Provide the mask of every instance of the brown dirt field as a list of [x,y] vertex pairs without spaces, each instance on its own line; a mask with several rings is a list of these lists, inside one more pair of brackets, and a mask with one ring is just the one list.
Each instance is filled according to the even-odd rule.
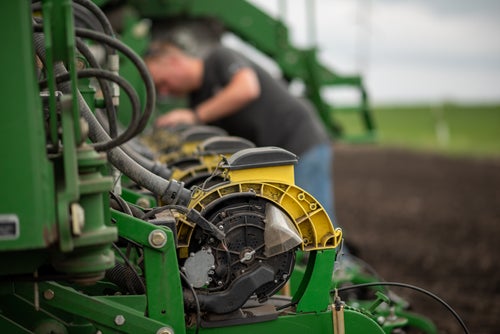
[[[449,157],[440,155],[382,148],[375,146],[347,146],[336,144],[334,168],[336,217],[339,225],[343,227],[345,237],[359,250],[359,256],[375,268],[386,281],[397,281],[415,285],[430,291],[442,298],[458,312],[472,333],[481,334],[500,333],[500,269],[498,260],[500,237],[500,159],[480,159]],[[440,333],[459,333],[463,332],[453,317],[444,307],[428,297],[405,289],[393,288],[394,292],[408,299],[416,312],[426,315],[435,321]]]

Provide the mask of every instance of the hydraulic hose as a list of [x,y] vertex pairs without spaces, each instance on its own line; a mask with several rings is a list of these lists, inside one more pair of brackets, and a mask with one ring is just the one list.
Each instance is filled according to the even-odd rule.
[[141,132],[144,129],[154,109],[156,96],[155,95],[155,86],[147,68],[140,56],[139,56],[125,44],[118,40],[91,30],[79,28],[75,28],[75,32],[78,37],[87,38],[110,46],[116,49],[122,53],[128,58],[129,58],[134,65],[136,67],[141,78],[144,82],[146,90],[146,100],[142,118],[139,123],[139,128]]
[[89,0],[73,0],[73,3],[75,3],[85,8],[94,14],[94,16],[98,19],[102,26],[102,27],[106,34],[114,38],[115,36],[112,26],[107,17],[103,12],[99,6],[98,6],[93,2]]
[[[126,154],[119,148],[115,148],[108,151],[108,158],[113,165],[118,168],[121,172],[129,177],[137,183],[155,194],[159,195],[163,202],[171,204],[176,204],[186,206],[190,203],[191,192],[183,187],[183,183],[175,180],[168,181],[161,177],[154,174],[140,165]],[[92,141],[102,141],[109,140],[110,138],[88,107],[80,93],[78,91],[78,100],[82,115],[89,125],[89,136]],[[63,93],[69,93],[71,92],[69,83],[61,83],[60,87]],[[63,65],[59,65],[56,71],[57,73]]]
[[[115,148],[108,151],[108,160],[123,173],[129,177],[138,184],[155,194],[159,196],[164,203],[185,206],[189,204],[191,197],[191,192],[183,187],[183,183],[175,180],[168,181],[152,173],[138,164],[119,148]],[[97,120],[86,103],[81,94],[77,92],[78,103],[82,117],[89,123],[89,137],[93,142],[106,141],[110,140],[109,136]],[[45,62],[45,43],[43,35],[39,34],[34,34],[34,44],[37,55]],[[54,67],[55,76],[61,75],[68,72],[62,63],[56,63]],[[59,87],[63,93],[72,94],[71,85],[67,82],[59,83]]]
[[[79,17],[83,19],[89,24],[94,24],[96,18],[101,26],[103,31],[109,36],[114,38],[115,36],[112,26],[107,17],[103,12],[99,6],[89,0],[73,0],[73,10],[80,12]],[[41,0],[32,0],[32,11],[37,11],[42,10],[42,5]],[[82,12],[83,8],[87,10],[93,14],[93,17],[88,16],[87,13]]]
[[[137,152],[129,142],[122,145],[120,147],[124,152],[140,165],[153,173],[166,179],[170,179],[172,172],[169,168],[162,164],[156,161],[150,159]],[[105,128],[107,127],[107,123],[101,113],[97,112],[96,117],[100,124]]]
[[[136,67],[140,75],[144,82],[146,89],[146,100],[143,114],[139,122],[138,132],[142,131],[145,127],[154,109],[155,103],[155,91],[154,84],[146,66],[140,57],[131,49],[120,41],[112,38],[108,36],[91,30],[79,28],[75,28],[75,32],[78,37],[87,38],[107,45],[115,48],[129,58]],[[39,24],[34,24],[33,27],[35,32],[43,32],[43,26]],[[102,151],[110,147],[103,148],[101,146]]]
[[[127,95],[129,96],[133,110],[140,110],[140,102],[134,88],[123,78],[109,71],[101,69],[85,69],[77,72],[77,76],[80,78],[95,77],[113,81],[123,88]],[[135,127],[129,127],[118,137],[104,143],[98,143],[94,144],[95,149],[102,151],[102,146],[109,146],[111,142],[115,146],[121,145],[136,135],[136,131]],[[70,79],[69,72],[63,74],[56,77],[56,84]],[[133,116],[132,123],[136,125],[140,117],[136,111]],[[40,89],[46,88],[47,84],[48,84],[46,80],[39,83]]]

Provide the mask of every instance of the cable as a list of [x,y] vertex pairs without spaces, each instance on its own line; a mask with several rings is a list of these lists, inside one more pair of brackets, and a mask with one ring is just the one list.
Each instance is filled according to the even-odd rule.
[[[404,283],[394,282],[369,282],[371,283],[355,284],[357,285],[347,286],[336,289],[339,292],[354,289],[376,286],[393,286],[405,288],[414,290],[424,294],[432,298],[437,301],[445,307],[453,316],[459,323],[462,328],[466,334],[469,334],[469,331],[464,322],[453,308],[449,305],[442,299],[436,295],[422,288],[408,284]],[[329,292],[334,294],[335,289]]]
[[198,297],[194,288],[189,282],[185,274],[181,271],[179,271],[181,277],[189,288],[192,294],[195,301],[196,307],[196,327],[195,334],[198,334],[201,322],[201,314],[200,303]]
[[116,201],[122,210],[122,212],[124,212],[131,216],[133,216],[133,214],[130,207],[126,201],[121,198],[121,196],[116,195],[114,192],[110,191],[109,193]]
[[[129,97],[132,105],[132,109],[136,111],[132,115],[133,118],[131,122],[137,125],[140,117],[137,112],[140,108],[140,104],[139,99],[135,90],[130,84],[130,83],[121,77],[109,71],[101,69],[84,69],[77,72],[78,79],[79,78],[97,77],[112,81],[121,86]],[[110,148],[118,146],[124,143],[136,135],[136,127],[129,127],[121,134],[112,140],[104,142],[99,142],[92,144],[96,150],[101,151],[110,149]],[[59,83],[70,80],[70,74],[66,72],[55,77],[56,83]],[[40,89],[44,89],[48,84],[47,79],[39,83]]]

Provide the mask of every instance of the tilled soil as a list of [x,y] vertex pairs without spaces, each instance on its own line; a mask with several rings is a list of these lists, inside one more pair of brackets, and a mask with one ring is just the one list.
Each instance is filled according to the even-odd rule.
[[[471,333],[482,334],[500,333],[500,267],[498,262],[500,251],[500,159],[478,159],[460,158],[369,146],[349,146],[335,145],[334,178],[337,223],[343,228],[345,237],[359,252],[359,256],[373,267],[387,281],[397,281],[415,285],[430,291],[442,298],[463,318]],[[393,288],[394,292],[410,301],[414,311],[428,316],[437,324],[440,333],[462,333],[460,326],[444,307],[427,296],[401,288]]]

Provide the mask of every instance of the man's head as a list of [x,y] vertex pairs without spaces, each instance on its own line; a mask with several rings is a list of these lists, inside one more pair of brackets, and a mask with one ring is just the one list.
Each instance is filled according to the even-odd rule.
[[160,42],[153,42],[144,58],[151,75],[155,84],[158,94],[163,95],[183,96],[198,88],[201,83],[203,72],[203,60],[190,56],[174,45],[170,43]]

